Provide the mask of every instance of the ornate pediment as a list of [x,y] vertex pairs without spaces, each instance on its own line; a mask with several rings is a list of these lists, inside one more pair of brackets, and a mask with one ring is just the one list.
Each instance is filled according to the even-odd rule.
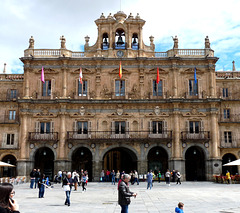
[[199,112],[197,107],[192,107],[191,111],[186,113],[181,114],[185,117],[194,117],[192,116],[197,117],[204,117],[207,115],[205,113]]
[[[109,74],[119,74],[119,68],[117,68],[111,71],[109,71]],[[123,68],[122,69],[122,73],[123,75],[128,74],[132,73],[131,72]]]
[[79,111],[75,113],[71,113],[68,115],[72,118],[80,118],[78,117],[91,118],[95,116],[88,112],[87,111],[83,106],[78,110]]
[[52,118],[57,117],[57,113],[54,113],[50,112],[48,108],[47,107],[43,107],[41,110],[41,112],[36,113],[32,116],[35,117],[50,118]]
[[[85,68],[82,68],[82,73],[84,74],[88,74],[93,73],[93,71],[89,69]],[[74,74],[79,74],[80,72],[80,66],[79,68],[72,71],[70,72]]]
[[[153,74],[157,74],[157,68],[152,68],[154,69],[151,69],[145,73]],[[159,74],[166,74],[170,72],[168,71],[167,71],[161,68],[159,68]]]
[[[60,72],[55,70],[54,70],[50,68],[44,68],[44,74],[57,74]],[[42,69],[38,70],[34,73],[39,73],[39,75],[42,71]]]
[[[189,68],[187,69],[180,72],[181,73],[185,73],[194,74],[194,68]],[[196,68],[196,74],[202,74],[204,71],[200,69]]]

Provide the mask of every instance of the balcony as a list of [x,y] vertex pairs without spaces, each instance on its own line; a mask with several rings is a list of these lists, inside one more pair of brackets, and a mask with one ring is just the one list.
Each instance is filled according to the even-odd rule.
[[58,132],[46,133],[33,132],[29,132],[28,139],[28,141],[37,142],[42,142],[46,141],[44,142],[50,141],[54,142],[58,141]]
[[149,131],[126,131],[125,133],[119,134],[115,134],[115,132],[111,131],[89,131],[85,134],[78,134],[77,132],[73,131],[68,131],[67,134],[67,140],[102,140],[106,139],[117,140],[117,139],[124,140],[133,140],[150,139],[154,140],[156,139],[164,141],[167,141],[172,140],[172,131],[168,130],[170,131],[166,131],[160,134],[157,134],[149,133]]
[[216,79],[240,79],[240,72],[238,71],[217,71],[216,73],[215,71],[216,77]]
[[219,122],[224,123],[236,123],[240,122],[240,114],[230,114],[228,117],[225,113],[225,116],[224,114],[220,114],[219,117]]
[[223,148],[239,148],[238,145],[239,140],[240,141],[239,139],[233,137],[231,142],[228,141],[227,143],[226,140],[224,137],[221,137],[220,142],[221,143],[220,147]]
[[150,92],[149,95],[149,99],[165,99],[170,97],[167,92],[158,93],[156,92]]
[[5,115],[1,115],[0,118],[0,124],[18,124],[20,123],[19,116],[17,115],[13,116]]
[[210,132],[208,131],[201,131],[198,133],[191,133],[188,131],[182,131],[181,134],[181,140],[184,141],[194,141],[198,142],[196,141],[202,142],[211,140],[210,139]]

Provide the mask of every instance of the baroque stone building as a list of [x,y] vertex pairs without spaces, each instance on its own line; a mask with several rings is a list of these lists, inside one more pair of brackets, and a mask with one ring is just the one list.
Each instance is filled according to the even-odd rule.
[[[210,46],[209,38],[205,37],[204,49],[179,49],[177,35],[173,39],[173,48],[165,52],[155,52],[154,37],[150,36],[150,46],[144,45],[142,31],[145,21],[138,16],[128,15],[121,12],[106,17],[102,14],[95,22],[98,28],[98,37],[96,42],[93,46],[89,46],[89,36],[85,37],[84,52],[75,52],[67,49],[65,36],[60,36],[61,44],[61,49],[35,49],[33,36],[29,41],[29,47],[24,52],[24,56],[20,59],[24,64],[24,74],[0,74],[1,97],[0,108],[1,112],[0,151],[0,160],[17,165],[16,169],[6,169],[2,172],[7,176],[18,175],[28,175],[33,167],[39,168],[51,178],[60,170],[87,169],[91,180],[98,181],[101,170],[138,170],[139,174],[144,174],[150,169],[164,172],[168,169],[175,169],[181,171],[185,180],[212,180],[212,175],[222,173],[222,163],[237,159],[240,153],[239,130],[239,86],[240,72],[215,72],[215,65],[218,60]],[[122,78],[118,77],[120,61],[122,66]],[[45,83],[41,81],[42,68],[44,69]],[[82,84],[79,80],[80,67],[82,71]],[[159,70],[160,80],[157,84],[157,70]],[[237,168],[233,167],[231,172],[237,172]]]

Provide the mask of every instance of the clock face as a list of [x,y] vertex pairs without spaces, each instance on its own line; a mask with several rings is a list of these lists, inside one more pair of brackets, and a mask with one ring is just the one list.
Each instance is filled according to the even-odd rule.
[[117,51],[117,56],[119,57],[123,57],[124,54],[123,51],[119,51],[121,50]]

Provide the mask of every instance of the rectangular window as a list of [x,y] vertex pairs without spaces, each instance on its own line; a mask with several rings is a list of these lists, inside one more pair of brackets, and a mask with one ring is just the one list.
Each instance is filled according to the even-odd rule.
[[51,80],[46,80],[45,83],[42,84],[42,96],[51,96]]
[[161,121],[153,121],[152,124],[152,133],[155,134],[162,134],[163,132],[163,122]]
[[224,93],[222,94],[224,98],[225,97],[229,97],[228,88],[223,88],[222,92]]
[[125,81],[123,80],[116,80],[115,83],[115,95],[118,96],[125,96]]
[[122,122],[115,121],[115,134],[125,134],[126,132],[126,122],[124,121],[120,121]]
[[163,96],[162,83],[162,81],[159,81],[158,85],[156,80],[153,80],[153,96]]
[[224,139],[225,143],[232,143],[232,133],[227,131],[225,131],[224,134]]
[[15,89],[11,89],[10,92],[10,99],[16,99],[17,97],[17,90]]
[[6,141],[7,145],[14,145],[14,134],[7,134],[7,143]]
[[9,120],[15,120],[16,116],[16,111],[12,110],[10,110],[9,113]]
[[82,81],[82,85],[80,82],[80,81],[78,81],[78,96],[87,96],[87,84],[88,86],[87,81]]
[[192,96],[197,96],[198,94],[198,83],[199,82],[195,83],[195,80],[189,80],[189,95]]
[[88,122],[79,122],[81,121],[77,122],[77,133],[80,134],[88,134]]
[[198,134],[200,131],[200,122],[198,121],[189,121],[189,132],[193,134],[196,133],[194,134]]
[[50,132],[50,126],[51,126],[50,122],[41,122],[40,125],[40,133],[43,134],[49,134]]
[[229,119],[230,117],[230,109],[224,109],[224,119]]

